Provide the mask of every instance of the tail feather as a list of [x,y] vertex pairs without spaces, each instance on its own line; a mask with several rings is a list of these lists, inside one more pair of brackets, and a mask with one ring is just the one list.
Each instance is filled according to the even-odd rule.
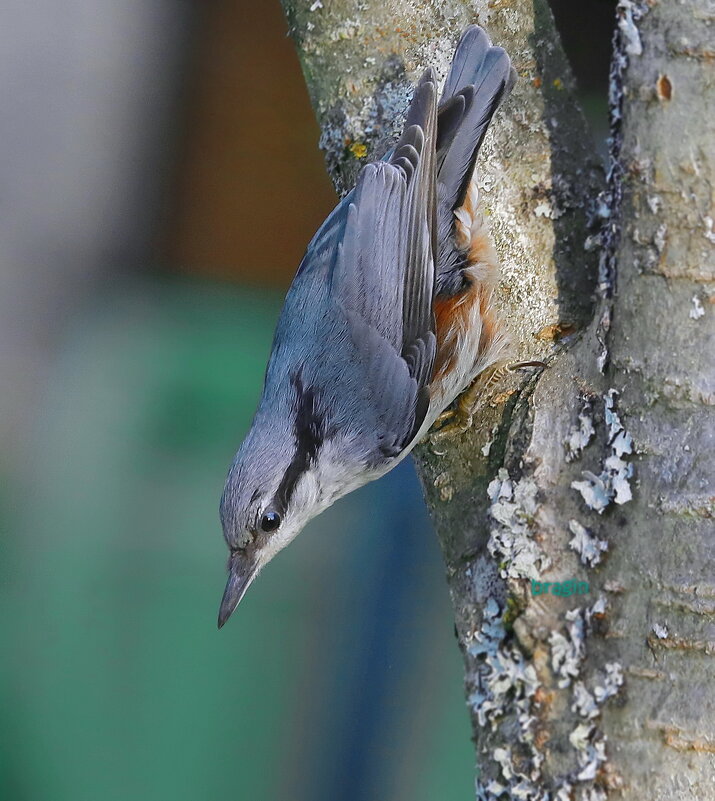
[[512,89],[516,76],[507,53],[502,48],[492,46],[487,34],[478,26],[472,25],[463,34],[457,47],[441,99],[438,121],[437,159],[440,202],[452,211],[462,206],[473,172],[476,158],[492,117],[502,100]]
[[487,53],[492,45],[484,29],[476,25],[471,25],[463,33],[454,54],[450,71],[445,83],[441,100],[443,102],[456,94],[461,88],[474,82],[473,77],[477,75]]

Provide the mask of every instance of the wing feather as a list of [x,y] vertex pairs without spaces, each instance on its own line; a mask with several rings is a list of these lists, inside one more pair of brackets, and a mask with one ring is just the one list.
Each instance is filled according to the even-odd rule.
[[331,294],[348,318],[354,342],[368,382],[368,389],[384,431],[384,454],[395,455],[413,439],[424,419],[429,405],[428,385],[433,371],[436,348],[435,329],[432,305],[435,288],[436,220],[435,160],[437,110],[435,80],[431,71],[427,71],[417,87],[408,115],[404,132],[388,160],[369,164],[361,171],[354,190],[348,197],[345,226],[331,278]]

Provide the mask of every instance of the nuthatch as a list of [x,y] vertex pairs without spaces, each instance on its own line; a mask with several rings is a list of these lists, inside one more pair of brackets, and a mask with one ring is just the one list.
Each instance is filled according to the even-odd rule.
[[473,25],[462,34],[438,106],[435,73],[427,68],[416,88],[401,138],[383,160],[364,166],[352,191],[339,203],[314,236],[288,292],[276,329],[262,395],[253,423],[229,470],[220,507],[224,536],[230,550],[229,575],[218,618],[219,628],[225,623],[260,570],[301,531],[307,522],[342,496],[391,470],[408,454],[446,408],[481,372],[503,360],[507,340],[491,302],[498,273],[497,259],[479,208],[474,163],[494,112],[517,78],[505,50],[492,46],[483,29]]

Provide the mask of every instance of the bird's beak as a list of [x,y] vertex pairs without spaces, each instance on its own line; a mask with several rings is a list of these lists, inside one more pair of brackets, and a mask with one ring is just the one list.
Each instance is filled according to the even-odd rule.
[[245,553],[234,552],[231,557],[229,563],[229,576],[221,603],[218,618],[218,629],[223,626],[237,607],[257,573],[258,565],[257,560]]

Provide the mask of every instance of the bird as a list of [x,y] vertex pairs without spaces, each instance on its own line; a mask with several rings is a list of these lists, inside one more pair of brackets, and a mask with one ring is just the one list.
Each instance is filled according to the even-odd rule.
[[287,294],[277,324],[262,393],[252,424],[230,467],[220,503],[220,519],[229,553],[228,579],[219,610],[218,628],[225,624],[262,568],[300,533],[309,521],[339,498],[395,468],[436,423],[453,413],[448,408],[459,397],[462,412],[474,399],[469,397],[484,372],[504,363],[509,338],[495,308],[493,294],[499,275],[498,261],[480,205],[475,163],[493,114],[514,86],[516,75],[506,50],[492,44],[483,28],[472,24],[461,35],[439,100],[435,71],[427,67],[415,88],[401,137],[382,159],[364,165],[352,190],[338,203],[311,240]]

